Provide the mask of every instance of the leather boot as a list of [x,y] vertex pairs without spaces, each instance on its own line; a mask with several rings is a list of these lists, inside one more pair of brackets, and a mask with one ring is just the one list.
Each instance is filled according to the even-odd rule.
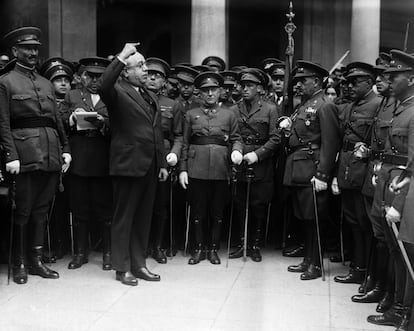
[[384,288],[382,283],[380,282],[376,282],[376,284],[374,288],[370,291],[369,290],[366,294],[356,295],[352,296],[351,299],[353,302],[360,303],[371,303],[378,302],[383,298],[384,294]]
[[38,275],[44,278],[54,279],[58,279],[59,278],[59,274],[57,272],[50,269],[44,265],[42,261],[42,257],[43,247],[41,246],[31,247],[30,257],[30,261],[29,272],[32,275]]
[[291,272],[296,272],[301,273],[305,272],[308,268],[310,264],[310,259],[308,258],[304,258],[302,262],[298,265],[294,265],[288,266],[288,271]]
[[364,294],[374,289],[375,285],[374,279],[372,275],[368,275],[368,276],[364,278],[364,280],[360,286],[358,288],[358,293],[360,294]]
[[380,325],[393,326],[398,327],[402,321],[404,313],[404,307],[399,303],[394,303],[389,310],[387,310],[384,314],[380,315],[371,315],[366,318],[368,322],[373,324]]
[[411,307],[404,307],[403,311],[404,311],[402,319],[399,325],[396,330],[397,331],[408,331],[408,327],[410,322],[411,314]]
[[155,248],[154,248],[152,252],[152,256],[158,263],[162,264],[166,264],[167,262],[167,258],[163,250],[159,246]]
[[[229,258],[231,259],[235,259],[238,258],[243,257],[244,249],[244,238],[241,238],[241,244],[237,246],[237,249],[229,254]],[[250,256],[250,249],[251,248],[247,247],[246,255],[249,256]]]
[[383,313],[387,311],[392,305],[394,300],[394,296],[393,292],[387,291],[386,291],[383,297],[379,302],[376,308],[376,311],[380,313]]
[[305,250],[303,244],[296,246],[288,249],[284,249],[282,252],[282,255],[288,257],[304,257]]
[[88,263],[88,258],[86,253],[87,239],[87,224],[81,221],[77,221],[74,225],[75,229],[74,234],[75,232],[75,239],[74,237],[76,249],[75,254],[70,262],[69,261],[68,269],[75,269],[79,268],[84,264]]
[[26,253],[27,231],[27,224],[18,224],[14,226],[14,256],[13,277],[13,281],[17,284],[23,284],[27,283],[28,276],[28,272],[26,266]]
[[214,244],[209,251],[208,253],[208,257],[209,261],[213,264],[220,264],[221,262],[219,257],[217,253],[217,248]]
[[306,271],[300,275],[300,279],[303,280],[311,280],[319,278],[322,274],[321,269],[321,267],[311,263]]
[[203,248],[203,236],[202,225],[201,221],[196,219],[195,221],[194,219],[194,234],[196,245],[196,249],[192,254],[188,262],[188,264],[192,265],[200,263],[200,262],[206,258],[204,249]]
[[203,248],[201,243],[199,244],[197,244],[197,248],[193,253],[188,262],[188,264],[192,265],[200,263],[203,260],[205,260],[205,252]]
[[103,258],[102,269],[105,270],[112,270],[111,253],[111,222],[109,221],[105,221],[104,223],[103,236]]
[[367,270],[356,267],[356,268],[350,270],[348,274],[344,275],[335,276],[333,281],[340,283],[347,283],[360,284],[364,281],[365,273],[365,271]]

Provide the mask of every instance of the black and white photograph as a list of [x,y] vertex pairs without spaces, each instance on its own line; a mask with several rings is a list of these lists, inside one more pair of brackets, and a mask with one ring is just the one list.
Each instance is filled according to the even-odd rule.
[[414,331],[414,1],[405,0],[0,0],[0,331],[388,331]]

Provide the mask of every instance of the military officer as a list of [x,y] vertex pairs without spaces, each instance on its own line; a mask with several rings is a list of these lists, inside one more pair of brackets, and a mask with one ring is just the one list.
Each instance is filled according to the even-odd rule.
[[220,74],[223,78],[223,85],[220,96],[220,101],[224,107],[230,107],[236,104],[236,102],[233,98],[233,92],[236,87],[237,83],[237,78],[238,74],[236,72],[232,71],[228,70],[230,71],[224,71],[220,72]]
[[[322,85],[323,79],[328,75],[328,71],[316,64],[306,61],[297,61],[297,66],[294,71],[295,90],[302,100],[300,105],[296,109],[291,118],[293,123],[290,129],[291,134],[288,143],[289,152],[287,157],[284,178],[284,184],[291,189],[294,216],[303,222],[305,230],[305,256],[303,262],[295,266],[289,266],[288,271],[293,272],[302,272],[300,279],[305,280],[314,279],[321,276],[321,262],[319,257],[316,221],[319,221],[320,229],[322,234],[322,228],[329,216],[329,206],[327,186],[332,174],[339,145],[339,127],[336,106],[324,100]],[[289,129],[289,119],[280,122],[280,127]],[[315,208],[318,214],[315,216]]]
[[[148,78],[146,82],[147,89],[155,93],[159,102],[161,114],[161,125],[164,137],[164,147],[167,154],[167,162],[171,168],[176,166],[181,153],[182,139],[182,115],[177,106],[177,102],[161,94],[161,92],[168,76],[170,69],[169,64],[163,60],[155,57],[146,58],[146,62],[148,69]],[[157,190],[154,205],[152,227],[150,241],[150,246],[152,243],[152,257],[159,263],[165,264],[167,259],[162,247],[165,230],[169,217],[169,197],[170,183],[166,181],[160,181],[157,186]]]
[[[414,57],[399,50],[391,50],[392,60],[388,69],[383,72],[389,75],[392,93],[398,102],[397,107],[394,111],[391,123],[384,145],[384,152],[381,157],[382,164],[377,173],[378,177],[372,209],[372,215],[383,224],[385,240],[386,240],[390,255],[394,263],[395,292],[393,305],[383,315],[372,315],[368,317],[368,322],[379,325],[393,325],[397,327],[402,323],[402,318],[408,307],[412,305],[412,292],[405,295],[405,289],[407,282],[405,266],[392,230],[388,227],[386,222],[393,222],[399,220],[403,210],[408,187],[403,187],[401,191],[391,192],[388,188],[392,178],[400,175],[402,167],[410,167],[414,156],[414,89],[413,85],[414,73]],[[402,227],[403,240],[412,241],[404,228]]]
[[275,103],[278,107],[282,107],[283,103],[284,82],[285,74],[285,64],[283,63],[279,63],[272,65],[269,69],[269,74],[271,78],[271,92],[268,96],[268,99]]
[[[43,256],[51,262],[55,262],[57,258],[62,258],[68,250],[70,246],[69,229],[69,217],[68,194],[66,189],[65,191],[66,177],[60,176],[60,182],[59,189],[51,206],[53,208],[50,221],[50,234],[51,256]],[[70,91],[73,74],[73,68],[72,63],[58,57],[48,59],[44,62],[39,72],[46,78],[52,82],[55,92],[58,111],[61,112],[64,99],[66,94]]]
[[[340,117],[342,129],[342,147],[339,155],[337,179],[334,179],[333,184],[337,184],[341,193],[344,220],[350,224],[353,238],[354,264],[347,275],[335,276],[334,281],[342,283],[362,283],[365,277],[367,264],[373,238],[372,227],[367,213],[365,209],[364,200],[361,190],[366,177],[369,158],[369,148],[371,137],[371,129],[375,114],[381,102],[373,90],[376,74],[371,65],[363,62],[351,62],[346,69],[346,77],[350,91],[351,103],[347,104],[341,113]],[[339,192],[335,186],[334,191]]]
[[385,297],[384,293],[388,285],[386,297],[390,295],[392,289],[388,286],[392,285],[392,281],[387,282],[387,275],[389,255],[384,236],[382,226],[376,222],[376,219],[371,216],[372,203],[375,190],[372,180],[374,168],[381,162],[381,156],[384,152],[385,143],[395,107],[395,99],[391,94],[390,83],[383,73],[389,65],[390,55],[385,60],[383,52],[376,61],[377,65],[374,68],[377,75],[375,85],[377,91],[381,99],[379,106],[375,112],[373,122],[371,127],[370,156],[370,160],[368,164],[367,171],[363,186],[361,191],[363,195],[365,207],[373,229],[375,243],[371,247],[375,247],[371,255],[371,260],[368,266],[368,277],[371,283],[375,282],[375,285],[368,284],[368,291],[364,294],[352,296],[352,301],[357,302],[378,302]]
[[226,65],[225,61],[221,58],[217,56],[206,56],[208,57],[204,58],[201,64],[209,67],[211,71],[217,72],[223,71],[226,69]]
[[[59,274],[45,266],[42,261],[42,253],[45,240],[44,236],[50,203],[58,187],[60,172],[68,169],[71,161],[71,157],[67,140],[60,115],[57,110],[54,89],[52,85],[48,80],[37,73],[35,67],[38,62],[40,29],[33,27],[23,27],[7,33],[4,38],[5,43],[10,46],[12,54],[16,59],[14,69],[0,77],[0,141],[5,151],[6,171],[15,176],[16,189],[15,194],[16,208],[14,217],[15,221],[14,257],[13,280],[18,284],[27,283],[27,273],[53,279],[59,278]],[[29,245],[29,260],[26,259],[26,249]]]
[[[75,254],[68,265],[68,269],[76,269],[88,262],[88,236],[92,220],[96,220],[102,228],[103,262],[102,266],[103,270],[111,270],[111,241],[112,199],[112,189],[109,174],[109,151],[110,135],[108,111],[97,92],[97,82],[107,66],[110,62],[106,58],[93,57],[80,59],[80,63],[83,67],[85,83],[83,89],[75,89],[66,94],[63,110],[66,124],[69,128],[69,140],[73,156],[73,164],[69,174],[69,192],[70,206],[73,216],[73,221],[75,248]],[[90,112],[92,116],[84,118],[91,123],[86,126],[81,126],[79,114]]]
[[263,238],[263,229],[266,223],[267,210],[273,194],[273,167],[272,156],[281,142],[279,131],[275,130],[278,113],[275,105],[267,102],[260,97],[260,93],[263,89],[266,81],[261,70],[254,68],[247,68],[239,74],[239,79],[243,93],[243,100],[230,108],[236,115],[244,146],[244,159],[248,167],[252,167],[254,176],[250,188],[250,198],[249,207],[251,211],[248,224],[250,224],[248,237],[244,239],[244,229],[247,189],[247,179],[246,167],[239,172],[235,205],[239,219],[241,244],[238,249],[230,254],[230,258],[238,258],[243,256],[243,244],[246,239],[252,261],[258,262],[262,260],[260,249]]
[[[219,102],[220,88],[224,79],[216,72],[205,72],[198,75],[195,80],[196,87],[200,89],[203,105],[188,111],[185,117],[183,139],[183,147],[179,166],[180,170],[179,179],[180,183],[184,189],[191,188],[191,215],[195,238],[196,248],[188,262],[190,264],[196,264],[205,259],[204,247],[208,245],[208,258],[212,264],[220,264],[220,259],[217,252],[219,248],[221,230],[223,219],[223,212],[228,191],[228,182],[230,173],[229,154],[230,150],[232,163],[238,164],[242,163],[242,145],[236,117],[234,113],[225,108],[220,107]],[[208,229],[206,233],[203,228]]]

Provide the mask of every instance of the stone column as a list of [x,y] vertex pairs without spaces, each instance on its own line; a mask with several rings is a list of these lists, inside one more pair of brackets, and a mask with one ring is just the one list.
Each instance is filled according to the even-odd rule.
[[96,25],[96,15],[97,5],[95,0],[49,0],[48,14],[49,28],[49,56],[61,56],[70,61],[76,61],[81,58],[96,55]]
[[191,36],[191,63],[195,65],[200,64],[203,59],[207,56],[212,55],[218,56],[222,58],[227,62],[227,42],[226,19],[226,0],[192,0]]
[[360,61],[373,64],[378,56],[380,39],[380,0],[353,0],[352,5],[351,41],[351,51],[350,56],[352,61]]

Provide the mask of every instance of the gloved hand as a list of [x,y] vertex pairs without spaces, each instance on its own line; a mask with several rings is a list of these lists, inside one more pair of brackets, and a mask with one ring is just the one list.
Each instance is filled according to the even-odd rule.
[[256,153],[254,152],[249,152],[243,156],[243,160],[247,162],[248,165],[254,164],[254,163],[258,162],[258,157]]
[[231,160],[234,164],[239,165],[240,165],[243,160],[243,156],[239,151],[235,150],[231,153]]
[[19,174],[20,170],[20,162],[19,160],[15,160],[6,163],[6,171],[10,173],[11,174]]
[[282,120],[279,124],[279,128],[282,129],[286,130],[290,130],[292,125],[292,120],[290,118],[286,118]]
[[332,193],[335,195],[339,195],[341,193],[338,183],[337,177],[334,177],[332,180],[331,187]]
[[187,188],[188,182],[188,173],[185,171],[184,171],[179,174],[179,182],[181,186],[185,189]]
[[72,113],[69,118],[69,126],[71,126],[71,127],[75,125],[76,125],[77,121],[76,114],[78,112],[85,112],[85,109],[79,107],[75,109]]
[[311,181],[315,188],[315,191],[318,192],[322,191],[327,190],[327,182],[325,182],[316,178],[317,177],[312,177]]
[[371,182],[374,187],[378,186],[377,185],[378,176],[375,174],[374,174],[371,179]]
[[400,222],[401,215],[400,212],[393,207],[390,207],[386,208],[386,213],[385,217],[388,224],[390,227],[392,222],[396,223]]
[[366,145],[366,144],[362,142],[358,142],[355,144],[354,151],[354,156],[359,159],[363,159],[368,157],[369,155],[370,150]]
[[163,182],[167,180],[168,176],[168,172],[166,168],[160,168],[159,174],[158,177],[161,182]]
[[172,167],[176,165],[178,161],[177,155],[174,153],[170,153],[166,156],[166,160],[169,166],[173,166]]
[[394,177],[389,187],[390,191],[397,194],[405,185],[409,185],[411,178],[409,177],[405,177],[400,181],[402,182],[398,182],[399,178],[399,176],[395,176],[397,177]]
[[65,173],[69,169],[70,165],[70,164],[72,160],[71,154],[67,153],[62,153],[63,162],[64,162],[62,166],[62,172]]

